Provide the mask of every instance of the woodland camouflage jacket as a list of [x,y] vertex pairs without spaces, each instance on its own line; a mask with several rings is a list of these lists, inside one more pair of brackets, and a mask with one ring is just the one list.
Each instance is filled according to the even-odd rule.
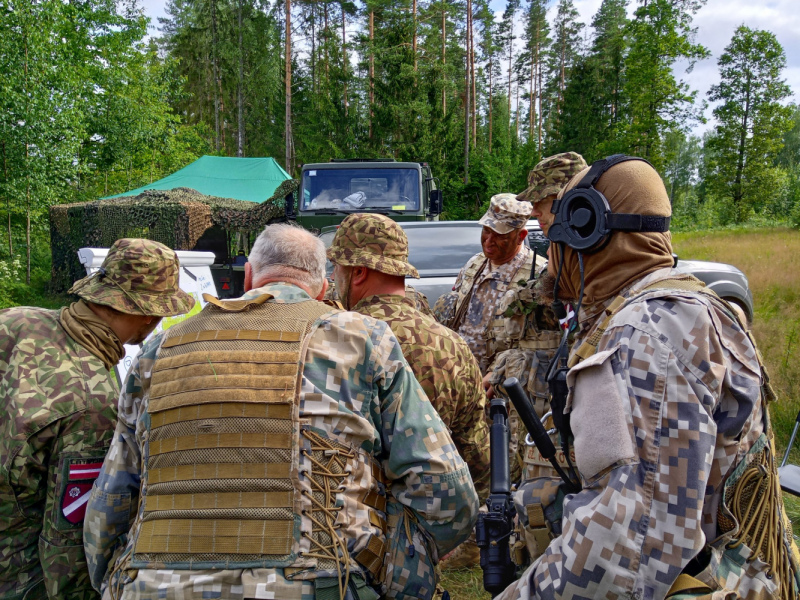
[[92,482],[96,477],[112,437],[116,415],[117,383],[100,360],[67,335],[58,320],[58,312],[34,308],[14,308],[0,311],[0,400],[4,409],[0,418],[0,599],[22,598],[26,592],[30,598],[79,598],[96,597],[90,585],[82,541],[83,516]]
[[[433,593],[435,554],[442,556],[468,536],[477,517],[478,501],[467,467],[459,456],[445,426],[428,401],[402,355],[400,346],[386,324],[353,312],[333,312],[318,319],[312,327],[301,378],[299,401],[299,418],[337,442],[358,447],[380,461],[391,491],[386,512],[388,524],[390,598],[427,598]],[[133,510],[139,503],[140,486],[147,474],[141,472],[151,376],[164,336],[160,334],[144,347],[128,375],[120,397],[119,418],[112,445],[88,505],[84,536],[93,584],[99,589],[113,567],[124,563],[132,548],[128,533]],[[123,597],[140,599],[170,597],[188,600],[207,598],[251,598],[312,599],[322,581],[311,579],[289,579],[282,568],[256,568],[240,570],[172,570],[142,569],[123,573]],[[269,302],[292,303],[310,300],[307,294],[295,286],[275,282],[247,293],[245,299],[271,294]],[[415,552],[409,551],[406,533],[411,530]]]
[[[762,400],[762,376],[756,349],[732,315],[701,293],[671,289],[642,290],[660,280],[681,276],[675,271],[665,268],[642,278],[620,296],[633,299],[614,314],[595,351],[568,372],[569,395],[566,412],[570,412],[576,462],[583,482],[582,492],[565,497],[561,531],[538,560],[499,598],[664,598],[673,583],[694,558],[692,573],[712,589],[735,590],[739,595],[714,594],[714,598],[781,598],[770,565],[754,556],[747,543],[736,544],[739,526],[731,511],[738,509],[731,497],[746,468],[754,469],[759,481],[772,465]],[[609,302],[581,315],[583,328],[574,349],[598,326]],[[769,542],[789,546],[788,537],[776,529],[770,530]],[[774,500],[765,505],[781,518],[782,502]],[[792,590],[784,590],[783,598],[797,597],[797,579]]]
[[404,355],[426,394],[448,428],[459,452],[469,467],[477,492],[482,499],[488,497],[490,472],[488,426],[484,414],[486,399],[477,362],[465,342],[458,335],[415,308],[415,301],[410,298],[394,295],[375,295],[362,299],[352,310],[388,323],[400,344]]

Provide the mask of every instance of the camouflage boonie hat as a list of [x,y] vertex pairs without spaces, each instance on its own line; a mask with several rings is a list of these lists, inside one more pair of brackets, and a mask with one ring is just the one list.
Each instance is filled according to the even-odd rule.
[[195,299],[179,288],[179,261],[174,251],[161,243],[144,239],[123,238],[116,241],[112,246],[98,271],[76,282],[69,291],[90,302],[111,307],[123,313],[162,317],[179,315],[188,312],[194,305]]
[[419,278],[417,270],[408,263],[408,240],[402,228],[394,221],[383,215],[367,213],[356,213],[346,217],[342,222],[327,253],[327,257],[331,262],[344,266],[362,266],[391,275]]
[[541,161],[529,172],[527,189],[515,197],[519,200],[525,200],[535,203],[551,195],[558,194],[571,178],[585,168],[587,164],[580,154],[573,152],[566,152],[547,157]]
[[489,228],[502,235],[517,229],[524,227],[530,217],[532,210],[532,206],[529,202],[523,201],[518,201],[513,193],[501,193],[492,197],[490,203],[490,207],[479,221],[479,223]]

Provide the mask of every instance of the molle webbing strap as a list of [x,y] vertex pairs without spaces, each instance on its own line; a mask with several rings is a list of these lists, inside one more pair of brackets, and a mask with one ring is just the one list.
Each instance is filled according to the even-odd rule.
[[645,293],[658,289],[702,292],[717,297],[712,290],[706,288],[705,284],[690,274],[657,281],[641,290],[638,295],[628,298],[618,296],[605,310],[606,316],[600,324],[569,358],[568,367],[572,368],[582,361],[594,355],[597,351],[598,344],[608,327],[614,315],[623,307]]
[[167,340],[162,344],[162,348],[167,348],[197,342],[232,340],[267,341],[281,341],[298,342],[301,335],[297,332],[286,332],[265,330],[247,330],[239,329],[237,330],[214,330],[194,332],[178,337],[174,337]]
[[485,269],[489,262],[487,257],[481,264],[479,268],[475,269],[473,265],[465,274],[465,278],[469,277],[471,273],[475,273],[471,276],[472,281],[468,291],[462,295],[452,322],[449,326],[453,331],[457,331],[466,313],[477,282],[478,278]]
[[626,299],[619,295],[605,310],[606,316],[601,323],[579,347],[577,351],[571,355],[568,361],[568,367],[571,368],[575,366],[581,361],[595,354],[600,340],[608,327],[613,316],[625,303]]
[[172,568],[231,568],[251,566],[289,566],[300,517],[294,513],[300,493],[291,466],[296,459],[299,431],[297,403],[305,343],[315,320],[332,309],[314,300],[291,304],[265,303],[260,297],[254,301],[212,302],[197,316],[170,328],[153,370],[148,407],[149,420],[143,508],[134,548],[133,567],[159,564]]
[[379,574],[383,565],[386,542],[382,539],[376,536],[372,535],[369,539],[366,547],[364,548],[355,555],[355,559],[359,564],[370,572],[374,579],[379,579]]
[[551,332],[539,332],[539,339],[532,340],[528,339],[523,339],[518,342],[518,347],[522,349],[535,350],[556,350],[560,344],[561,334],[554,332],[554,335],[547,335]]

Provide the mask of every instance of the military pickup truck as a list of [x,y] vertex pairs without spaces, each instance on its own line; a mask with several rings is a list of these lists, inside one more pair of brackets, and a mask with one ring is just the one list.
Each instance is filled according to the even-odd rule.
[[311,163],[303,165],[300,186],[296,196],[287,197],[286,216],[309,230],[318,231],[329,225],[336,225],[352,212],[371,212],[384,214],[397,221],[426,221],[437,220],[442,210],[442,195],[427,163],[407,162],[397,162],[392,159],[334,159],[327,163]]

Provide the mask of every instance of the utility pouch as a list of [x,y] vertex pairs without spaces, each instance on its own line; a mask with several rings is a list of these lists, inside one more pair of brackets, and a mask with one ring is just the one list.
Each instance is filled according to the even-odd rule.
[[523,483],[513,496],[514,503],[519,521],[524,533],[524,538],[531,563],[542,555],[552,539],[561,534],[561,520],[563,513],[563,502],[565,494],[562,488],[562,479],[555,477],[541,477]]
[[409,600],[416,599],[431,600],[436,590],[437,576],[435,565],[439,562],[435,544],[429,533],[419,525],[415,516],[411,511],[397,501],[390,501],[387,506],[388,524],[386,556],[384,562],[385,568],[380,586],[383,599]]

